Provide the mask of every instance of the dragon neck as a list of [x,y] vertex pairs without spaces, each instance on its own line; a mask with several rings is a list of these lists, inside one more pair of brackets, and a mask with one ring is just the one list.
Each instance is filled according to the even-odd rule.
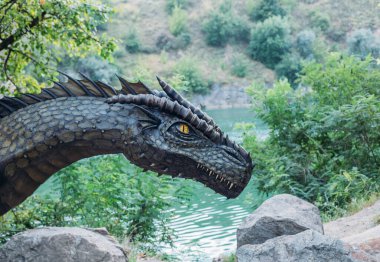
[[0,178],[0,215],[5,213],[22,202],[53,174],[59,170],[81,159],[97,155],[118,153],[133,154],[131,147],[126,145],[133,144],[133,140],[138,134],[137,120],[130,105],[112,104],[106,104],[104,98],[88,97],[67,97],[47,101],[24,108],[0,120]]

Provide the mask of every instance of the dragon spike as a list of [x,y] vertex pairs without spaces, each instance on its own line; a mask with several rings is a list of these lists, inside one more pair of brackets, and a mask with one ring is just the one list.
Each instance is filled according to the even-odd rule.
[[120,82],[122,86],[122,87],[126,88],[126,90],[130,91],[128,92],[134,95],[138,94],[137,93],[132,87],[130,87],[129,83],[123,78],[118,75],[116,75]]
[[164,91],[167,95],[169,97],[173,100],[178,102],[179,104],[184,106],[184,107],[188,108],[200,118],[204,120],[209,124],[219,129],[216,124],[211,117],[197,108],[188,101],[178,93],[168,84],[157,76],[156,77],[160,85]]

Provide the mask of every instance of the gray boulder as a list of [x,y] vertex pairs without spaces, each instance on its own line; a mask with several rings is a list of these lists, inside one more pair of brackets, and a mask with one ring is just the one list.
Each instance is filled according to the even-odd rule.
[[259,244],[264,242],[269,239],[284,235],[293,235],[301,232],[310,229],[323,234],[323,225],[321,220],[319,211],[317,207],[297,197],[287,194],[279,194],[267,200],[257,209],[243,221],[237,230],[237,247],[239,247],[248,244]]
[[109,236],[107,230],[90,230],[79,228],[48,227],[37,229],[29,230],[15,235],[4,245],[0,249],[0,261],[5,262],[16,262],[20,261],[27,262],[51,262],[55,261],[64,262],[99,262],[103,261],[116,262],[124,262],[128,261],[127,257],[122,248],[114,239]]
[[238,262],[253,262],[257,261],[264,262],[284,262],[307,261],[314,262],[325,261],[334,262],[357,261],[351,257],[350,248],[344,245],[343,242],[321,234],[312,230],[307,230],[295,235],[286,235],[267,240],[265,243],[253,245],[250,244],[242,246],[238,249],[236,254]]

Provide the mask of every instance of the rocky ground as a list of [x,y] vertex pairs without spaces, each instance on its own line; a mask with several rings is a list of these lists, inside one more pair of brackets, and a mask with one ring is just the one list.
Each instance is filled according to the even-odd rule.
[[[268,199],[257,209],[244,220],[237,230],[237,247],[236,256],[238,262],[266,262],[319,261],[376,262],[380,261],[380,200],[357,213],[323,225],[317,207],[303,200],[289,194],[281,194]],[[17,234],[8,242],[0,248],[0,260],[5,262],[24,261],[48,262],[53,261],[81,262],[96,261],[127,262],[129,252],[114,240],[105,229],[59,228],[50,227],[30,230]],[[157,262],[157,259],[138,256],[136,261]],[[225,261],[221,258],[214,261]]]
[[355,238],[355,235],[363,234],[366,231],[375,227],[379,227],[380,223],[380,199],[372,205],[364,208],[360,211],[350,216],[340,218],[334,221],[324,224],[324,228],[325,234],[336,238],[343,239],[350,239]]

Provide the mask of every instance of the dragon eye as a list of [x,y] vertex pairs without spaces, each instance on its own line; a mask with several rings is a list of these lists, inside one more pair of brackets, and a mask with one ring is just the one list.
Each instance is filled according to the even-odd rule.
[[184,134],[189,134],[190,131],[189,126],[183,123],[180,123],[177,127],[180,132]]

